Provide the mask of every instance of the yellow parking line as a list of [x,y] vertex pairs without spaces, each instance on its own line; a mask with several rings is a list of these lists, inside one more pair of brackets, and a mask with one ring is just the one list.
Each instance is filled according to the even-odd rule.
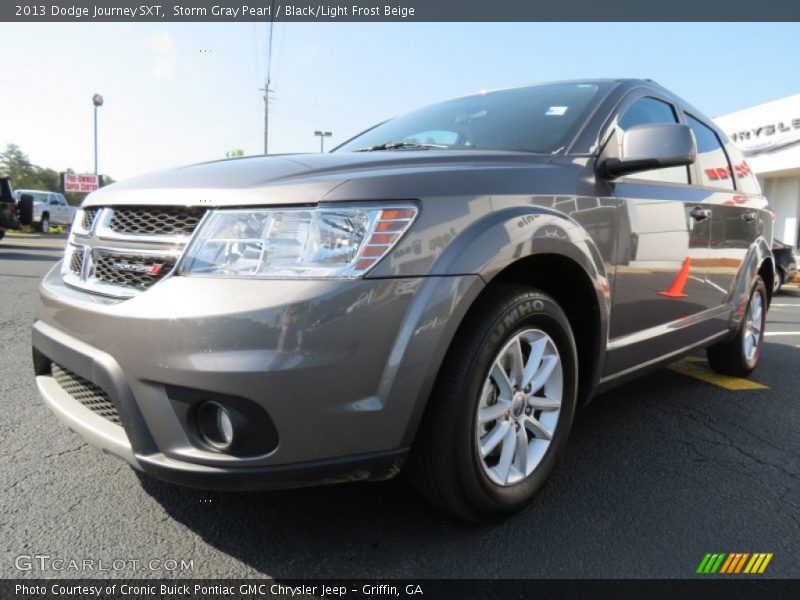
[[692,377],[728,390],[755,390],[770,389],[767,386],[752,380],[719,374],[711,370],[706,361],[702,359],[693,357],[688,357],[669,366],[668,368],[675,372]]

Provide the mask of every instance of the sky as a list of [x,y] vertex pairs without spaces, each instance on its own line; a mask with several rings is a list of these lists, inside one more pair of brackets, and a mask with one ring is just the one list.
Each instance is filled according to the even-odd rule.
[[[271,73],[274,100],[270,110],[270,153],[319,152],[318,128],[334,132],[326,142],[328,149],[376,123],[433,102],[486,89],[561,79],[611,77],[652,78],[712,117],[799,92],[800,80],[792,69],[800,53],[800,24],[644,23],[333,23],[276,23],[273,30]],[[0,24],[3,92],[0,96],[0,149],[10,142],[19,145],[35,164],[59,170],[93,171],[93,93],[103,94],[106,103],[99,109],[99,170],[118,180],[153,170],[224,157],[227,150],[242,149],[247,154],[263,154],[263,88],[267,67],[267,24],[120,23]]]

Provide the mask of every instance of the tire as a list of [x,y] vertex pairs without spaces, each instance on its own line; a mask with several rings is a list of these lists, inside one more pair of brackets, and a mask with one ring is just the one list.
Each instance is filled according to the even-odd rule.
[[41,218],[38,229],[41,233],[48,234],[50,231],[50,222],[49,215],[45,214]]
[[767,291],[764,281],[758,277],[747,304],[742,321],[734,337],[730,340],[712,346],[707,349],[707,355],[710,366],[715,371],[722,374],[740,377],[747,377],[756,367],[763,348],[766,314],[768,303]]
[[782,287],[784,283],[785,277],[784,273],[783,273],[782,269],[778,268],[775,273],[773,288],[773,296],[780,293]]
[[[497,519],[524,508],[543,486],[564,449],[574,416],[577,396],[577,356],[574,338],[567,316],[552,297],[521,285],[498,285],[485,293],[467,315],[453,341],[440,371],[409,458],[407,473],[412,484],[425,499],[454,515],[475,522]],[[506,347],[516,353],[515,340],[519,340],[519,364],[541,365],[542,371],[534,371],[533,382],[555,358],[559,360],[536,397],[536,389],[530,390],[531,398],[519,396],[527,392],[516,391],[510,404],[506,402],[510,387],[504,384],[505,392],[499,388],[504,378],[495,368],[495,361]],[[502,478],[507,432],[494,452],[482,457],[479,446],[490,447],[489,436],[512,430],[515,436],[513,462],[504,482]],[[540,396],[545,392],[554,397],[560,392],[561,400],[558,409],[535,410],[532,404],[540,406],[549,400]],[[479,411],[496,411],[502,402],[509,410],[494,420],[479,423]],[[506,382],[525,381],[525,373],[511,369]],[[533,359],[534,344],[544,352],[541,359]],[[528,441],[527,452],[517,452],[524,444],[519,435]],[[550,441],[543,438],[550,432]],[[534,427],[533,420],[543,428]]]
[[21,225],[31,225],[33,222],[33,197],[28,194],[22,194],[18,203],[18,218]]

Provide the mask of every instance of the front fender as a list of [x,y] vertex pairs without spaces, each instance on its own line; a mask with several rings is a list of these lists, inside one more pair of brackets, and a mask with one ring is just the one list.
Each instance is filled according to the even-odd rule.
[[[443,359],[461,322],[482,289],[507,267],[530,256],[548,254],[568,258],[582,269],[593,288],[600,313],[600,349],[608,334],[608,315],[610,308],[610,288],[603,257],[587,231],[571,217],[550,209],[534,206],[517,206],[489,212],[459,231],[455,226],[451,228],[452,237],[430,264],[429,277],[424,279],[403,329],[408,337],[401,336],[396,343],[396,360],[390,361],[382,381],[392,382],[392,388],[387,395],[389,403],[412,397],[414,402],[404,440],[404,444],[411,444]],[[437,334],[424,343],[426,336],[418,335],[428,327]],[[428,238],[436,242],[425,246],[431,249],[439,244],[439,237]],[[591,379],[598,377],[597,364],[592,369]],[[413,372],[420,374],[410,379],[402,376]],[[604,353],[602,349],[596,363],[600,364]]]
[[508,265],[528,256],[538,254],[558,254],[570,258],[581,266],[594,283],[601,287],[608,283],[602,257],[596,245],[583,227],[568,215],[542,207],[521,206],[508,208],[491,213],[474,222],[449,244],[431,266],[431,275],[464,273],[478,274],[488,282]]
[[395,420],[399,429],[400,447],[406,447],[412,444],[446,354],[457,331],[468,311],[485,286],[480,276],[429,277],[411,281],[419,282],[414,294],[414,298],[406,313],[395,339],[382,375],[377,397],[383,399],[388,409],[400,417]]
[[[759,275],[761,267],[766,261],[772,271],[772,276],[775,277],[775,266],[770,244],[763,236],[756,239],[749,249],[740,267],[725,302],[733,308],[731,316],[731,329],[735,331],[741,324],[751,292]],[[768,284],[768,296],[771,301],[772,291]]]

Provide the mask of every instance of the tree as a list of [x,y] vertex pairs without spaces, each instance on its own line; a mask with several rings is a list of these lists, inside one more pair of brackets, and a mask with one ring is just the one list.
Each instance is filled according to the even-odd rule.
[[26,154],[15,144],[8,144],[4,152],[0,153],[0,172],[11,178],[12,184],[16,187],[26,187],[35,180],[36,172],[36,168],[30,161]]
[[[56,170],[32,164],[27,155],[15,144],[8,144],[5,150],[0,155],[0,175],[10,176],[13,188],[52,191],[58,191],[62,189],[61,174]],[[86,193],[68,192],[64,194],[69,204],[74,205],[79,205],[85,197]],[[111,176],[101,175],[102,185],[109,185],[115,181]],[[68,168],[66,172],[74,173],[74,169]]]

